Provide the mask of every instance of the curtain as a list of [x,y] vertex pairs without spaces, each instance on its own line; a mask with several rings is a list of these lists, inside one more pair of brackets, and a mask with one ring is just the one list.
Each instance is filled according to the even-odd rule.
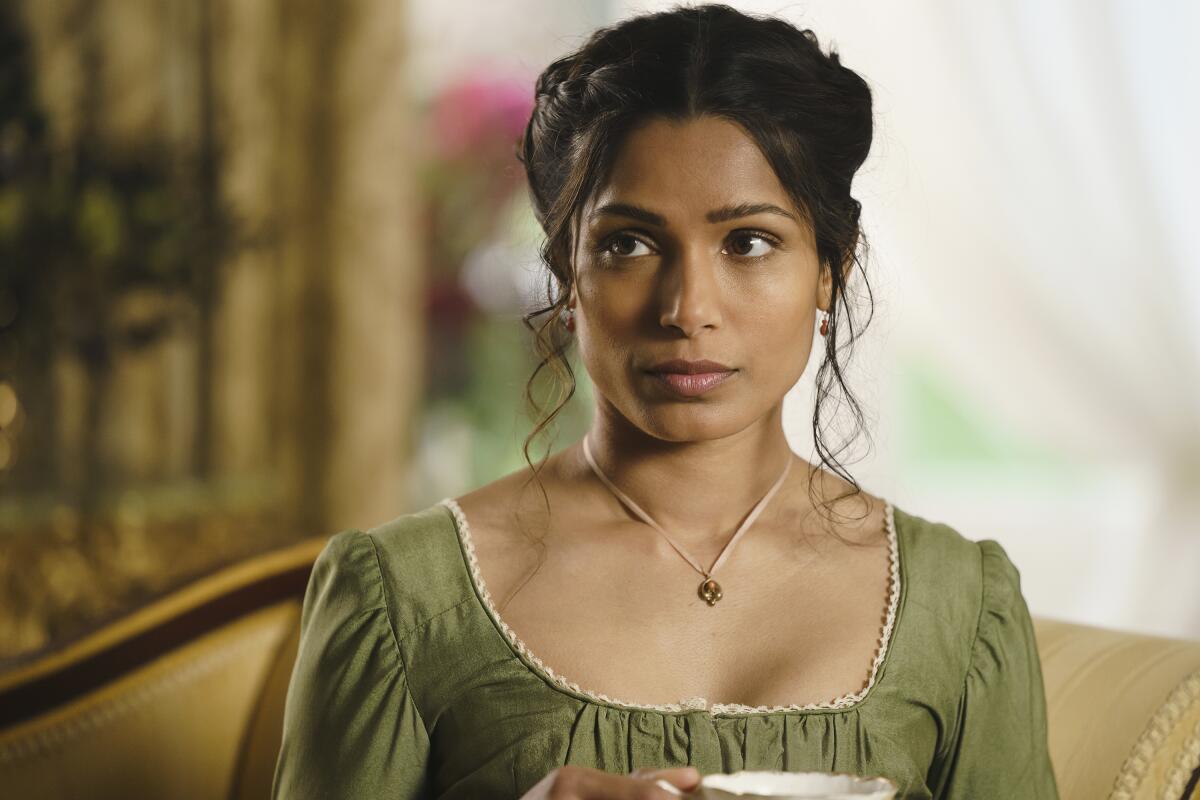
[[[868,263],[881,313],[868,330],[859,371],[869,398],[878,394],[879,452],[858,471],[912,510],[953,523],[969,538],[998,538],[1015,554],[1034,613],[1166,634],[1200,636],[1200,356],[1200,250],[1195,233],[1199,129],[1196,32],[1200,27],[1200,5],[1183,2],[1140,4],[1127,0],[980,3],[922,2],[894,4],[826,0],[802,3],[736,3],[744,11],[777,14],[813,31],[872,85],[878,131],[871,155],[855,183],[873,253]],[[1089,467],[1092,485],[1071,501],[1028,487],[1020,498],[980,471],[976,490],[907,484],[897,446],[896,365],[915,358],[938,371],[996,427]],[[811,389],[798,386],[787,424],[802,436],[811,416]],[[614,16],[670,4],[621,4]]]

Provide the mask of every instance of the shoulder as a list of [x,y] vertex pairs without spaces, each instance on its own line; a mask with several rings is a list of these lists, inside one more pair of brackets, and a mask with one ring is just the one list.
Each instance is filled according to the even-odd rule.
[[902,570],[918,603],[938,610],[940,614],[963,618],[962,623],[969,624],[973,640],[997,618],[1029,614],[1022,592],[1020,571],[1000,542],[989,538],[972,539],[948,524],[931,520],[899,508],[892,509],[902,555]]
[[934,581],[945,588],[954,590],[962,600],[964,591],[975,589],[975,595],[981,598],[985,581],[1007,558],[1000,543],[989,539],[975,540],[949,524],[923,516],[893,505],[893,520],[903,557],[907,562],[904,566],[915,582]]
[[444,545],[449,541],[452,545],[455,534],[454,518],[449,507],[440,501],[422,509],[405,513],[365,530],[364,534],[378,553],[381,560],[397,564],[420,564],[424,566],[432,562],[447,561],[454,553]]
[[909,684],[913,691],[925,692],[932,707],[943,709],[948,721],[953,715],[966,677],[982,651],[995,644],[997,634],[1005,632],[1003,621],[1022,608],[1017,571],[999,542],[986,538],[974,539],[950,524],[891,505],[900,558],[901,597],[893,644],[899,663],[922,665],[911,673],[920,686]]
[[358,529],[345,529],[330,537],[312,565],[305,597],[306,608],[321,603],[326,608],[340,609],[342,613],[353,614],[367,609],[378,608],[384,605],[376,576],[377,568],[372,546],[363,531]]
[[947,626],[959,632],[956,638],[967,653],[982,627],[986,627],[990,612],[1002,611],[1022,602],[1019,573],[1000,542],[987,538],[973,539],[948,524],[893,506],[893,518],[900,549],[902,578],[906,582],[907,605],[920,609],[916,616],[928,616],[927,623]]
[[558,458],[552,457],[539,473],[535,474],[526,468],[519,468],[477,487],[454,500],[470,520],[473,534],[480,526],[493,536],[511,532],[517,520],[535,518],[544,522],[547,516],[546,503],[558,515],[578,504],[578,498],[569,481],[562,480],[559,474]]
[[430,618],[470,597],[471,587],[466,579],[453,513],[449,507],[440,502],[419,510],[406,513],[368,529],[347,529],[332,536],[314,565],[314,571],[335,571],[354,576],[354,583],[361,587],[364,601],[375,598],[386,604],[397,636],[402,639]]
[[460,513],[460,527],[466,529],[477,559],[491,568],[486,581],[493,593],[504,597],[511,582],[519,581],[541,559],[550,531],[577,530],[587,517],[592,495],[582,495],[571,481],[562,479],[559,463],[560,454],[553,455],[536,475],[526,468],[520,468],[477,487],[453,500]]

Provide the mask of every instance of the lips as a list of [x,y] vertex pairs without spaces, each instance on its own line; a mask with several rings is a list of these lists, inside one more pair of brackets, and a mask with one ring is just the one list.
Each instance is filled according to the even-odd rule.
[[710,360],[701,360],[691,361],[683,359],[672,359],[652,366],[649,371],[658,373],[659,372],[687,374],[721,373],[731,371],[732,367]]
[[709,360],[688,361],[681,359],[673,359],[656,365],[647,372],[661,385],[676,395],[688,397],[699,396],[715,388],[736,374],[737,370],[720,363]]

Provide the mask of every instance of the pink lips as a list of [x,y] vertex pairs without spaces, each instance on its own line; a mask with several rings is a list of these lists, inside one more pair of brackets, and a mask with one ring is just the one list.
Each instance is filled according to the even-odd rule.
[[704,394],[722,383],[736,373],[737,369],[731,368],[722,362],[705,359],[697,360],[689,360],[681,358],[673,358],[653,365],[647,372],[678,396],[695,397]]
[[699,396],[719,385],[734,375],[735,370],[700,373],[650,372],[652,376],[669,388],[680,395],[691,397]]

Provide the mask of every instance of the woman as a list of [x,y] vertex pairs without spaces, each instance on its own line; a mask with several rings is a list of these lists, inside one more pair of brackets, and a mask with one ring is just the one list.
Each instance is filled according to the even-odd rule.
[[[549,306],[531,313],[544,361],[571,378],[564,352],[575,344],[595,388],[595,418],[585,437],[533,467],[372,529],[335,535],[315,565],[303,608],[302,639],[289,691],[274,793],[281,797],[593,798],[672,797],[654,778],[689,790],[703,773],[757,769],[885,775],[900,787],[899,798],[1055,799],[1038,654],[1017,570],[995,540],[974,541],[862,491],[838,466],[821,439],[819,402],[813,418],[821,465],[800,463],[783,436],[782,403],[820,341],[819,401],[842,384],[837,341],[850,320],[846,291],[860,261],[860,204],[849,195],[853,176],[868,154],[872,133],[871,95],[863,79],[820,50],[816,37],[779,19],[751,17],[721,4],[637,16],[594,34],[579,51],[551,64],[537,80],[537,103],[519,150],[545,234]],[[572,384],[532,438],[570,397]]]

